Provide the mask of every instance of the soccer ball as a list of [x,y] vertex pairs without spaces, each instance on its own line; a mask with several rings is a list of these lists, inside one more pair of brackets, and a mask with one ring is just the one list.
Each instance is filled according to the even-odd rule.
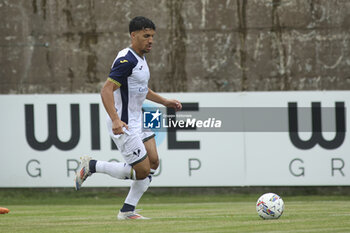
[[256,205],[256,209],[259,216],[264,219],[277,219],[283,214],[284,208],[284,203],[281,197],[276,194],[272,193],[266,193],[261,196],[257,201]]

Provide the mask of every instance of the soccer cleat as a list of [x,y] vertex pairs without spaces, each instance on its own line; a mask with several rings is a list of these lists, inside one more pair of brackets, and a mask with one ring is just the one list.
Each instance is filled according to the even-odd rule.
[[78,190],[80,189],[82,184],[87,178],[87,177],[91,175],[91,173],[89,167],[89,163],[92,158],[88,156],[84,156],[79,159],[81,159],[80,166],[78,170],[80,172],[76,173],[75,182],[75,189]]
[[136,212],[137,211],[129,211],[127,212],[119,212],[118,217],[117,215],[118,220],[147,220],[151,218],[144,217]]

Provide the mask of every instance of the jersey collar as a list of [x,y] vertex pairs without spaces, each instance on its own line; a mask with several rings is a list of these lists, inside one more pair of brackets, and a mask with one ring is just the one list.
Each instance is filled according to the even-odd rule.
[[146,58],[144,56],[142,57],[137,53],[136,52],[130,45],[129,49],[137,56],[143,60]]

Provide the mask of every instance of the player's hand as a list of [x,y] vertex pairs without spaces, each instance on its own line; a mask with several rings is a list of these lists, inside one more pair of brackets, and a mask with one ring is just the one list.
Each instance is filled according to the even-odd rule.
[[124,122],[119,119],[112,121],[112,130],[115,135],[125,134],[124,133],[123,127],[126,127],[124,128],[128,129],[128,125]]
[[178,100],[172,99],[167,99],[165,103],[164,102],[164,106],[173,108],[177,111],[178,111],[182,109],[182,105]]

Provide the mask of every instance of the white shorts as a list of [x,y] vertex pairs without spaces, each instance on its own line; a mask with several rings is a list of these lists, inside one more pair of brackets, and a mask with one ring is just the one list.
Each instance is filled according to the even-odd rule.
[[128,164],[132,166],[142,161],[147,158],[147,152],[144,145],[144,142],[154,137],[156,135],[151,131],[143,131],[140,133],[134,133],[129,131],[124,128],[124,134],[118,135],[113,134],[111,124],[110,125],[107,120],[107,122],[108,130],[111,137],[116,145],[118,149],[121,153],[124,159]]

